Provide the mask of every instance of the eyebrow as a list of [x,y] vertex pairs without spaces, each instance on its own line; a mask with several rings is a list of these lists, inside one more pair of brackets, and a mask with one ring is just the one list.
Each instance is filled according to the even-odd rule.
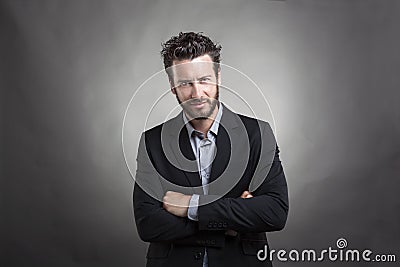
[[192,82],[192,80],[179,80],[177,81],[178,83],[183,82]]
[[198,79],[211,78],[211,75],[206,75],[201,77]]

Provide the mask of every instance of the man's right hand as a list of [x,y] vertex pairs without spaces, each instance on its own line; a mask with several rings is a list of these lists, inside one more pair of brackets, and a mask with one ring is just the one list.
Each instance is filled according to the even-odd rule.
[[241,196],[241,198],[250,198],[254,196],[248,191],[244,191]]

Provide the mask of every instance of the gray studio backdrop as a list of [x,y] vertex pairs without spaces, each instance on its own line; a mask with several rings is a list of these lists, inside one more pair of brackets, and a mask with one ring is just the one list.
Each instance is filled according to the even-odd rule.
[[[388,0],[182,1],[10,1],[0,2],[2,114],[1,126],[2,150],[1,216],[2,230],[1,266],[97,266],[144,266],[146,246],[138,237],[134,223],[131,198],[133,182],[124,160],[121,143],[122,119],[129,100],[139,85],[151,75],[162,69],[159,44],[180,31],[202,31],[223,45],[222,62],[242,70],[258,84],[271,105],[276,124],[276,133],[290,190],[290,214],[284,231],[269,234],[271,249],[324,249],[335,247],[337,238],[346,238],[349,248],[370,249],[376,253],[396,254],[400,261],[400,202],[398,193],[400,182],[400,74],[400,1]],[[280,262],[275,259],[275,266],[382,266],[376,263],[353,263],[324,261],[320,263]],[[142,101],[143,107],[153,104],[152,94]],[[163,119],[165,114],[156,115],[155,121]],[[171,103],[175,104],[173,95],[168,95]],[[230,105],[234,110],[237,103],[231,101]],[[384,266],[396,266],[387,262]]]

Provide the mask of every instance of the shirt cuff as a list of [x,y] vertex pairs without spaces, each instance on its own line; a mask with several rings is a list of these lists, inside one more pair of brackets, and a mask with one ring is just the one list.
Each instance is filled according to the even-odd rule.
[[198,221],[198,211],[199,199],[199,195],[195,194],[193,194],[190,200],[189,204],[188,213],[188,217],[189,219],[194,221]]

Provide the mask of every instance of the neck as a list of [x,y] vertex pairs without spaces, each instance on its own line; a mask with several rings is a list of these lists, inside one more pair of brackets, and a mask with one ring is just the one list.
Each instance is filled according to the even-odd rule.
[[219,109],[218,104],[209,118],[205,119],[198,120],[196,119],[191,119],[190,122],[194,129],[204,134],[204,136],[207,136],[207,133],[211,127],[214,121]]

